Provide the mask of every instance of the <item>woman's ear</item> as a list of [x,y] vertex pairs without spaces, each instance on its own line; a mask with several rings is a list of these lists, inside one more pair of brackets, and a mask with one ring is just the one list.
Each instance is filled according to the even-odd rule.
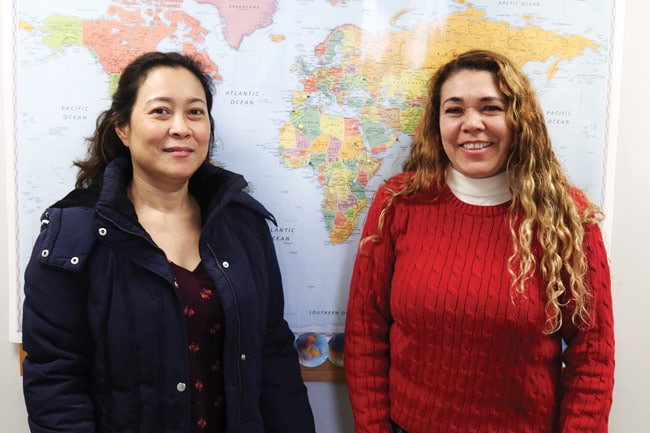
[[128,139],[129,133],[129,129],[128,124],[126,125],[114,125],[114,129],[118,137],[123,143],[126,147],[129,147]]

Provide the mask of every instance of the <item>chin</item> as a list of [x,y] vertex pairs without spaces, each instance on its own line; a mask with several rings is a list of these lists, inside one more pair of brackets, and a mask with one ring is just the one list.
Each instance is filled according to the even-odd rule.
[[469,167],[459,171],[469,178],[477,178],[475,179],[488,178],[497,175],[505,171],[505,169],[499,169],[491,167],[487,168]]

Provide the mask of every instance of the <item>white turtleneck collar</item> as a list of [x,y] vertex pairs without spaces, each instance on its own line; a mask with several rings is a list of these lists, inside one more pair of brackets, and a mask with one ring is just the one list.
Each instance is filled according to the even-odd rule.
[[471,178],[466,176],[449,166],[446,171],[446,182],[450,189],[457,198],[464,202],[472,205],[485,206],[489,206],[498,205],[507,202],[512,199],[509,187],[508,177],[506,171],[487,178]]

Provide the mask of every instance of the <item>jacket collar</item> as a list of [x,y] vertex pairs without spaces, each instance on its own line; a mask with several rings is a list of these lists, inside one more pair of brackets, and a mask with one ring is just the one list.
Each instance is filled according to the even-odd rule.
[[[209,215],[217,212],[227,204],[248,185],[243,176],[215,166],[205,160],[197,171],[191,178],[189,184],[190,193],[195,196],[201,207],[204,220]],[[127,194],[127,189],[132,177],[132,167],[131,160],[127,157],[119,157],[114,160],[106,167],[103,178],[103,184],[97,204],[98,209],[107,208],[114,209],[133,220],[137,220],[134,208]]]
[[[130,158],[122,156],[110,162],[104,171],[103,176],[95,180],[89,187],[76,189],[52,206],[57,208],[78,207],[96,208],[101,211],[116,211],[126,217],[133,222],[137,221],[135,210],[127,194],[127,188],[132,176],[132,167]],[[223,169],[205,161],[191,178],[189,185],[190,191],[196,198],[200,204],[205,222],[209,216],[218,212],[229,203],[234,202],[250,209],[262,215],[275,223],[273,216],[259,203],[243,191],[247,187],[247,183],[242,175]]]

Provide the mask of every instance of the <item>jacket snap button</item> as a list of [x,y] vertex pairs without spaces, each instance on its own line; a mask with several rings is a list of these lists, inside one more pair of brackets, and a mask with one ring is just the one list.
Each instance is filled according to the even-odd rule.
[[77,265],[79,262],[79,258],[77,257],[73,257],[70,259],[70,263],[73,265]]
[[241,354],[240,358],[242,362],[243,361],[246,361],[246,356],[245,354]]
[[182,382],[179,382],[177,385],[177,390],[180,392],[184,392],[186,389],[186,384]]
[[98,232],[100,236],[106,236],[107,233],[107,229],[103,227],[102,227],[98,229]]
[[45,258],[49,256],[49,250],[45,249],[46,250],[42,250],[41,255],[44,259]]
[[225,268],[229,268],[229,262],[225,261],[222,264],[223,267]]
[[49,224],[50,221],[47,219],[43,219],[41,222],[42,225],[46,225]]

